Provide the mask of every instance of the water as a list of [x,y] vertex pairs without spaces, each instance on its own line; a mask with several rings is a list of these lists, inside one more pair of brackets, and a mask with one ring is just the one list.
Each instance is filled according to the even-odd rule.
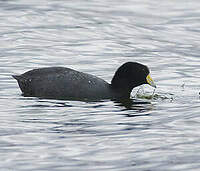
[[[1,0],[0,5],[0,107],[0,170],[49,170],[118,170],[122,171],[143,170],[153,171],[158,170],[200,170],[200,119],[199,115],[200,107],[199,103],[200,43],[199,2],[194,0],[188,1],[158,1],[136,0],[114,1],[81,0],[73,1],[56,0],[48,1],[31,0],[5,1]],[[154,98],[146,98],[153,94],[153,89],[149,86],[144,86],[136,97],[137,88],[133,90],[132,94],[135,104],[127,106],[120,103],[108,100],[97,102],[65,101],[23,97],[16,82],[10,75],[19,74],[34,68],[52,66],[65,66],[95,75],[110,81],[116,69],[123,63],[129,61],[136,61],[148,65],[151,70],[151,74],[158,86]]]

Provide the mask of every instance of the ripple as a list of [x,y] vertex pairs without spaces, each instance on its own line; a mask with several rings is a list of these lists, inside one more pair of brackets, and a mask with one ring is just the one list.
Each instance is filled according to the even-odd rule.
[[[0,154],[0,170],[118,170],[196,170],[200,169],[199,152],[200,147],[199,124],[199,61],[199,4],[193,1],[168,1],[164,2],[131,0],[119,1],[65,1],[61,0],[49,1],[30,1],[21,0],[17,1],[0,1],[1,34],[0,61],[0,117],[1,121],[0,130]],[[52,66],[65,66],[96,75],[110,82],[115,71],[121,64],[128,61],[135,61],[143,63],[149,66],[152,75],[157,85],[156,91],[145,85],[139,92],[137,87],[132,91],[132,98],[124,101],[79,101],[44,99],[22,96],[16,82],[10,75],[19,74],[34,68]]]

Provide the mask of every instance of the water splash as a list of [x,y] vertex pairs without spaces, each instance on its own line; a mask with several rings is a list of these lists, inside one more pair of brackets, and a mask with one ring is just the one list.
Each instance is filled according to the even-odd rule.
[[150,100],[172,100],[170,101],[174,100],[174,94],[170,93],[165,93],[158,91],[156,93],[156,88],[152,91],[154,92],[149,92],[145,91],[143,86],[141,86],[136,93],[134,97],[135,98]]

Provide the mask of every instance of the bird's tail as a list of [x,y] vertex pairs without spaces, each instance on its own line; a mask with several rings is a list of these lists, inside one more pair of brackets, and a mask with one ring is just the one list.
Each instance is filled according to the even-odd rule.
[[21,76],[19,75],[12,75],[12,77],[18,81],[19,79],[20,81]]
[[24,93],[25,90],[27,86],[25,79],[20,75],[12,75],[13,78],[17,80],[19,86],[22,92]]

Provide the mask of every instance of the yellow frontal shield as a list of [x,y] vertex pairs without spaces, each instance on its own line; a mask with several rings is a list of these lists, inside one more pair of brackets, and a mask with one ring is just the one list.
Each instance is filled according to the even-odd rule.
[[153,80],[150,75],[149,73],[146,78],[148,84],[155,88],[156,88],[156,86]]

